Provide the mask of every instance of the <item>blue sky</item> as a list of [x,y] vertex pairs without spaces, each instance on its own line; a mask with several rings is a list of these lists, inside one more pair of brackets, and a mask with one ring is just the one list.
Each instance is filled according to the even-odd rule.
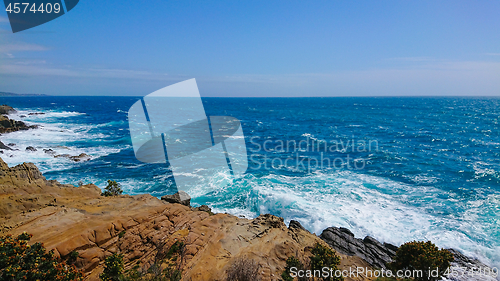
[[79,4],[67,14],[41,26],[12,34],[5,9],[0,12],[0,91],[57,95],[127,95],[142,96],[173,83],[196,77],[202,96],[375,96],[454,95],[485,96],[500,95],[500,1],[197,1],[108,1],[81,0]]

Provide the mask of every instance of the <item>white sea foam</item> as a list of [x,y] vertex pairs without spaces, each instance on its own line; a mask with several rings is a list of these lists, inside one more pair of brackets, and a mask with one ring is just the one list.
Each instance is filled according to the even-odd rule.
[[[444,192],[432,187],[407,185],[378,177],[348,172],[329,174],[319,172],[306,177],[292,177],[280,175],[270,175],[260,178],[251,175],[229,187],[224,188],[227,198],[224,198],[224,191],[219,192],[220,202],[214,202],[212,206],[216,212],[226,212],[247,217],[254,217],[259,214],[270,213],[284,217],[287,223],[292,219],[297,220],[308,229],[317,234],[329,226],[340,226],[350,228],[357,237],[372,236],[382,241],[399,245],[412,240],[431,240],[439,246],[456,248],[491,265],[500,266],[500,246],[498,242],[489,238],[498,235],[499,195],[492,196],[469,203],[464,214],[456,215],[444,215],[436,210],[446,205],[458,204],[453,199],[445,202],[438,196]],[[491,212],[491,221],[485,221],[479,217],[486,212]],[[236,193],[243,194],[244,198],[232,196]],[[420,199],[421,204],[411,204]]]
[[[42,172],[57,171],[68,169],[68,165],[80,165],[65,157],[53,157],[57,155],[64,155],[75,156],[84,153],[88,155],[93,159],[119,152],[130,147],[129,145],[125,145],[112,147],[103,145],[99,145],[88,147],[82,147],[81,143],[88,141],[96,141],[97,143],[110,138],[110,136],[99,133],[91,133],[90,131],[101,126],[107,126],[108,124],[87,125],[77,124],[66,122],[65,118],[76,116],[85,115],[85,113],[64,111],[60,112],[52,111],[41,111],[45,114],[31,115],[27,115],[32,112],[42,112],[39,110],[18,110],[17,112],[9,115],[9,118],[22,121],[29,125],[37,125],[39,128],[23,131],[19,131],[1,135],[0,140],[7,145],[13,143],[12,150],[4,150],[1,156],[5,162],[11,166],[20,164],[24,162],[31,162],[36,164]],[[27,151],[26,148],[30,146],[33,147],[38,151]],[[48,149],[52,150],[49,154],[43,151]]]
[[[259,214],[270,213],[284,217],[287,223],[292,219],[300,221],[306,228],[318,234],[328,226],[341,226],[350,228],[357,237],[372,236],[384,242],[399,244],[413,240],[431,240],[441,247],[454,247],[468,255],[476,257],[490,265],[500,267],[500,243],[493,237],[499,237],[500,194],[482,195],[480,189],[475,200],[466,201],[455,194],[421,184],[432,185],[437,179],[428,175],[417,175],[410,179],[419,185],[404,184],[378,177],[350,172],[317,172],[304,177],[296,177],[272,174],[265,176],[247,175],[243,178],[235,180],[228,174],[222,172],[209,179],[205,186],[193,187],[189,194],[195,199],[206,195],[207,186],[217,200],[211,203],[215,212],[226,212],[247,217],[255,217]],[[65,122],[64,118],[86,114],[77,112],[46,112],[42,115],[26,115],[34,110],[22,110],[9,117],[32,124],[42,125],[37,129],[1,135],[0,139],[4,144],[15,143],[17,151],[6,151],[0,156],[10,165],[33,161],[43,172],[65,170],[70,165],[82,165],[63,157],[55,158],[42,150],[51,148],[57,154],[77,155],[85,152],[94,160],[130,147],[126,145],[82,147],[73,144],[79,141],[106,141],[110,136],[90,132],[96,128],[119,125],[116,121],[94,125],[73,124]],[[127,179],[120,182],[126,193],[150,193],[157,196],[165,190],[158,191],[156,183],[165,181],[172,177],[164,173],[151,181],[138,179]],[[105,179],[98,178],[90,174],[64,175],[64,182],[76,183],[81,180],[85,183],[94,183],[101,187],[105,186]],[[477,177],[484,177],[498,174],[494,167],[478,162],[473,166]],[[31,152],[24,150],[28,146],[34,146],[39,151]],[[466,211],[445,213],[447,209],[462,209]],[[304,137],[315,137],[304,133]]]

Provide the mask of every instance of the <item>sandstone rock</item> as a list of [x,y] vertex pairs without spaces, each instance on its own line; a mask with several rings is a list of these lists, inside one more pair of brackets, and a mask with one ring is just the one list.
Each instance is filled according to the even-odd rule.
[[161,197],[161,200],[165,201],[169,203],[174,203],[181,204],[186,206],[190,206],[190,202],[191,198],[190,197],[186,192],[182,191],[178,191],[177,193],[170,195],[166,195]]
[[360,257],[371,265],[378,268],[386,268],[386,263],[391,262],[396,253],[397,247],[390,244],[382,244],[372,237],[368,236],[363,239],[355,238],[353,233],[349,229],[341,227],[340,228],[330,227],[322,231],[324,232],[319,237],[334,249],[343,254]]
[[6,105],[0,105],[0,114],[8,114],[16,112],[16,110],[10,106]]
[[293,220],[291,220],[289,225],[289,229],[299,229],[306,230],[300,223],[300,222]]
[[213,213],[210,207],[206,205],[202,205],[200,206],[195,208],[191,208],[196,211],[201,211],[209,213],[211,215],[213,215]]
[[32,146],[28,146],[27,148],[26,146],[26,151],[36,152],[38,150]]
[[[99,280],[99,274],[102,273],[105,258],[115,252],[123,253],[126,270],[138,265],[140,269],[147,270],[154,262],[158,254],[167,251],[177,241],[183,242],[185,246],[181,257],[174,262],[182,272],[183,280],[224,280],[229,266],[238,258],[252,259],[261,266],[260,274],[263,281],[278,280],[289,256],[296,256],[305,264],[315,243],[326,244],[315,235],[299,228],[287,229],[281,218],[270,215],[262,215],[252,220],[240,218],[226,214],[217,214],[210,216],[207,212],[195,210],[180,204],[167,204],[150,195],[104,197],[100,196],[100,189],[93,185],[78,187],[60,185],[54,181],[47,181],[34,165],[27,163],[10,168],[0,159],[0,232],[16,235],[25,231],[33,234],[32,243],[41,242],[58,257],[66,257],[73,251],[79,251],[79,257],[75,265],[84,271],[86,280]],[[361,267],[372,268],[359,257],[341,255],[341,269]],[[346,278],[346,280],[371,280],[362,276],[355,278]]]

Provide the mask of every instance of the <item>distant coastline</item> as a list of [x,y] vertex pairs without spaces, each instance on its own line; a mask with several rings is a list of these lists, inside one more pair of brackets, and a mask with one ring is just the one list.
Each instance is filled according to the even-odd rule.
[[39,96],[47,96],[49,95],[41,94],[30,94],[32,93],[25,94],[21,94],[9,92],[0,92],[0,97],[22,97]]

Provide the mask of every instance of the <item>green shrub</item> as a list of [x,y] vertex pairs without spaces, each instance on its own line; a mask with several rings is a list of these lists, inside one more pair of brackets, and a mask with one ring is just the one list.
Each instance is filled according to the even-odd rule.
[[[338,269],[338,265],[340,265],[340,258],[330,247],[324,246],[317,242],[311,252],[314,255],[310,257],[310,264],[311,270],[322,270],[322,268],[326,267],[330,268],[335,273]],[[344,279],[341,277],[337,277],[333,276],[331,277],[324,277],[323,280],[328,281],[334,280],[335,281]]]
[[166,258],[169,259],[171,259],[174,254],[180,254],[184,246],[184,243],[182,242],[176,241],[170,248],[166,254]]
[[108,256],[105,260],[105,264],[103,273],[100,276],[101,280],[108,281],[119,281],[123,279],[123,273],[124,265],[123,256],[124,255],[115,253],[110,256]]
[[69,253],[67,257],[67,262],[71,264],[75,263],[79,255],[80,254],[76,251],[73,251]]
[[[398,248],[394,261],[387,266],[394,271],[401,270],[422,271],[422,276],[415,277],[415,280],[440,280],[444,273],[448,268],[454,259],[452,253],[444,249],[440,249],[435,245],[429,241],[425,242],[421,241],[412,241],[404,244]],[[437,277],[429,274],[432,270],[437,271]]]
[[47,252],[42,243],[36,243],[30,246],[28,242],[33,236],[25,232],[14,238],[10,235],[0,237],[0,280],[12,281],[16,280],[30,280],[51,281],[55,280],[66,281],[83,280],[83,274],[73,266],[56,260],[52,251]]
[[[303,264],[296,257],[292,256],[286,260],[286,264],[285,269],[282,273],[281,276],[283,281],[293,281],[294,279],[291,275],[291,268],[295,268],[298,270],[304,270],[305,268]],[[308,279],[307,277],[298,277],[298,281],[304,281]]]
[[[181,258],[181,262],[184,249],[184,243],[177,241],[168,250],[163,250],[165,244],[161,242],[158,248],[158,252],[154,263],[146,270],[140,270],[139,264],[136,264],[133,268],[122,273],[124,267],[120,267],[119,274],[114,274],[120,278],[115,280],[126,281],[180,281],[182,277],[179,267],[175,262],[179,256]],[[106,280],[112,280],[111,278]]]
[[[338,269],[339,264],[340,266],[340,257],[336,254],[334,250],[317,242],[311,251],[312,255],[308,258],[310,258],[309,268],[305,267],[297,258],[292,256],[287,259],[285,269],[281,276],[283,281],[291,281],[295,279],[291,275],[291,268],[297,268],[296,272],[301,271],[299,270],[309,271],[311,275],[314,275],[314,271],[318,270],[323,273],[322,269],[326,267],[330,269],[329,272],[335,273]],[[329,277],[321,277],[322,280],[329,281],[338,281],[343,280],[343,277],[327,276]],[[299,281],[310,280],[305,272],[304,277],[297,277]]]
[[115,196],[119,195],[123,193],[123,190],[121,189],[121,185],[115,181],[109,180],[107,180],[108,184],[105,188],[105,190],[102,194],[102,195],[107,197],[110,196]]
[[123,238],[126,232],[124,229],[123,231],[121,231],[118,235],[119,238]]
[[154,281],[158,280],[159,281],[177,281],[181,280],[182,276],[181,275],[181,271],[176,268],[175,269],[175,264],[169,263],[165,269],[163,270],[162,275],[158,276],[160,277],[154,280]]

